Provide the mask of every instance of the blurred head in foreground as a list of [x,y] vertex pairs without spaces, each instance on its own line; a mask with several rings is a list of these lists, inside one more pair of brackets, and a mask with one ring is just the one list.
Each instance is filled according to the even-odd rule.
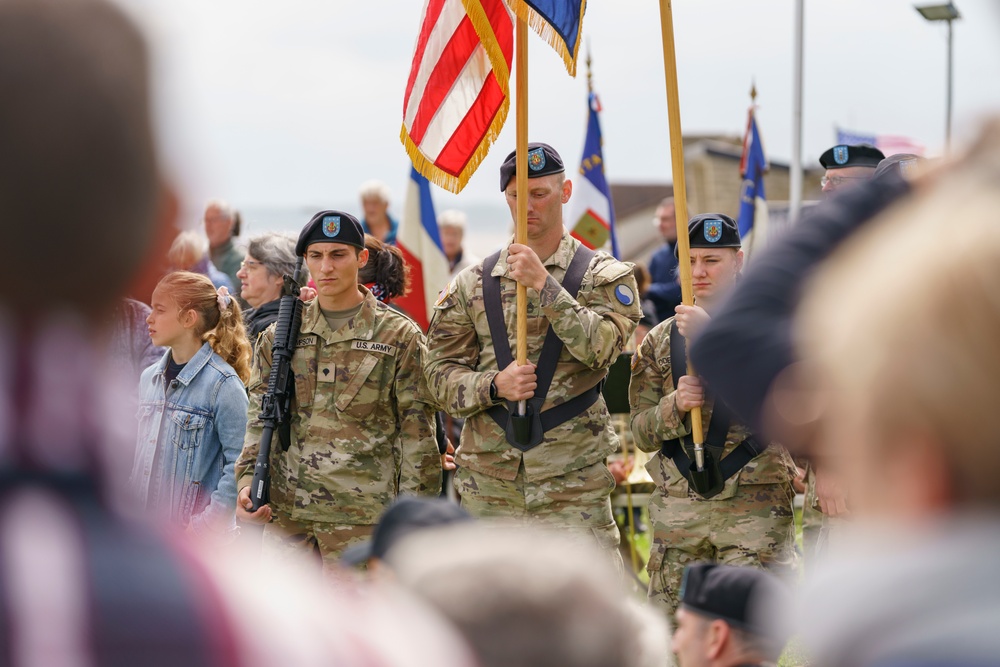
[[676,615],[676,626],[673,638],[673,647],[679,667],[729,667],[748,664],[776,663],[788,638],[787,632],[775,625],[776,611],[790,604],[790,591],[773,575],[755,568],[726,566],[709,563],[699,563],[686,567],[681,593],[682,601]]
[[476,652],[483,667],[552,667],[625,667],[668,664],[668,624],[661,617],[632,600],[624,590],[606,555],[601,554],[588,542],[536,529],[493,523],[465,523],[412,535],[395,547],[387,559],[399,580],[451,620]]
[[1000,396],[1000,197],[1000,121],[991,122],[965,159],[918,182],[913,196],[894,207],[843,246],[818,273],[802,304],[797,335],[802,357],[814,367],[825,415],[819,454],[828,454],[844,475],[852,505],[863,514],[915,519],[963,510],[1000,511],[1000,421],[996,417]]

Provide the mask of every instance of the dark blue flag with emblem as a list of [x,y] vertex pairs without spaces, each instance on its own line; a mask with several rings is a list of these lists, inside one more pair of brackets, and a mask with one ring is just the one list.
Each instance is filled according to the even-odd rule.
[[506,0],[511,10],[556,50],[562,57],[570,75],[575,77],[577,57],[582,29],[582,22],[587,0]]
[[573,193],[568,205],[567,220],[570,226],[571,235],[591,249],[601,249],[610,240],[612,253],[617,260],[621,257],[615,230],[614,210],[609,187],[606,179],[602,149],[602,138],[599,120],[600,104],[596,94],[591,92],[588,97],[589,107],[589,116],[584,148],[579,172],[582,178],[575,180]]
[[[753,108],[751,106],[749,113],[748,125],[745,137],[740,167],[742,179],[738,223],[740,237],[744,240],[744,246],[755,244],[761,245],[766,232],[767,220],[767,208],[764,184],[764,175],[769,167],[761,144]],[[752,238],[748,238],[753,231]]]

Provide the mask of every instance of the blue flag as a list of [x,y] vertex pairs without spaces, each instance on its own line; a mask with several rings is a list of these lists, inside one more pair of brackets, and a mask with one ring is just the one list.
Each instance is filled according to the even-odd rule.
[[558,52],[563,58],[566,67],[571,76],[575,76],[578,50],[582,28],[582,22],[587,0],[508,0],[509,7]]
[[741,186],[738,225],[741,239],[746,237],[755,226],[755,221],[760,226],[761,222],[766,225],[766,221],[757,220],[757,213],[759,208],[763,207],[766,217],[766,199],[764,187],[764,174],[768,169],[768,164],[764,154],[752,108],[751,107],[744,143],[740,169],[743,180]]
[[589,109],[589,116],[584,148],[579,172],[582,178],[576,179],[572,196],[568,205],[569,209],[567,220],[571,227],[571,234],[589,248],[598,249],[604,246],[610,238],[612,254],[620,260],[620,252],[615,231],[614,210],[609,187],[605,176],[602,148],[602,139],[599,120],[600,105],[597,97],[593,92],[588,95]]

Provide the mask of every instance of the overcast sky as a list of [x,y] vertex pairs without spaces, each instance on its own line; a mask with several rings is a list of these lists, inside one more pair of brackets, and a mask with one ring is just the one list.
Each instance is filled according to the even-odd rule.
[[[392,209],[399,211],[409,166],[399,139],[403,95],[423,0],[123,0],[154,32],[160,75],[159,107],[171,169],[191,204],[218,195],[240,206],[319,206],[355,201],[358,186],[370,177],[387,181],[398,200]],[[810,164],[833,143],[835,125],[859,132],[908,135],[939,154],[944,143],[946,26],[926,22],[907,0],[805,0],[804,160]],[[785,162],[791,157],[793,0],[674,0],[682,126],[686,133],[743,133],[752,79],[757,82],[759,127],[768,157]],[[594,83],[602,101],[606,169],[611,181],[662,181],[671,179],[658,4],[655,0],[589,0],[583,27],[593,54]],[[1000,111],[1000,3],[995,0],[955,0],[964,18],[955,23],[954,135],[956,144],[969,140],[979,117]],[[573,170],[578,165],[586,123],[586,77],[582,59],[576,80],[569,77],[556,53],[532,33],[529,58],[529,135],[556,146]],[[514,145],[514,105],[496,146],[457,199],[435,188],[439,208],[499,200],[498,165]]]

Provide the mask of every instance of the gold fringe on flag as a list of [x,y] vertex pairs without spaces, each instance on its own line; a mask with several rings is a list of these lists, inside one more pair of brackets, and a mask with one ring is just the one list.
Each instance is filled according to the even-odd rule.
[[578,24],[574,50],[571,54],[568,49],[567,44],[547,20],[523,0],[505,0],[510,9],[557,52],[562,58],[570,76],[576,77],[576,66],[579,47],[582,40],[582,29],[586,6],[586,0],[580,0],[580,20]]

